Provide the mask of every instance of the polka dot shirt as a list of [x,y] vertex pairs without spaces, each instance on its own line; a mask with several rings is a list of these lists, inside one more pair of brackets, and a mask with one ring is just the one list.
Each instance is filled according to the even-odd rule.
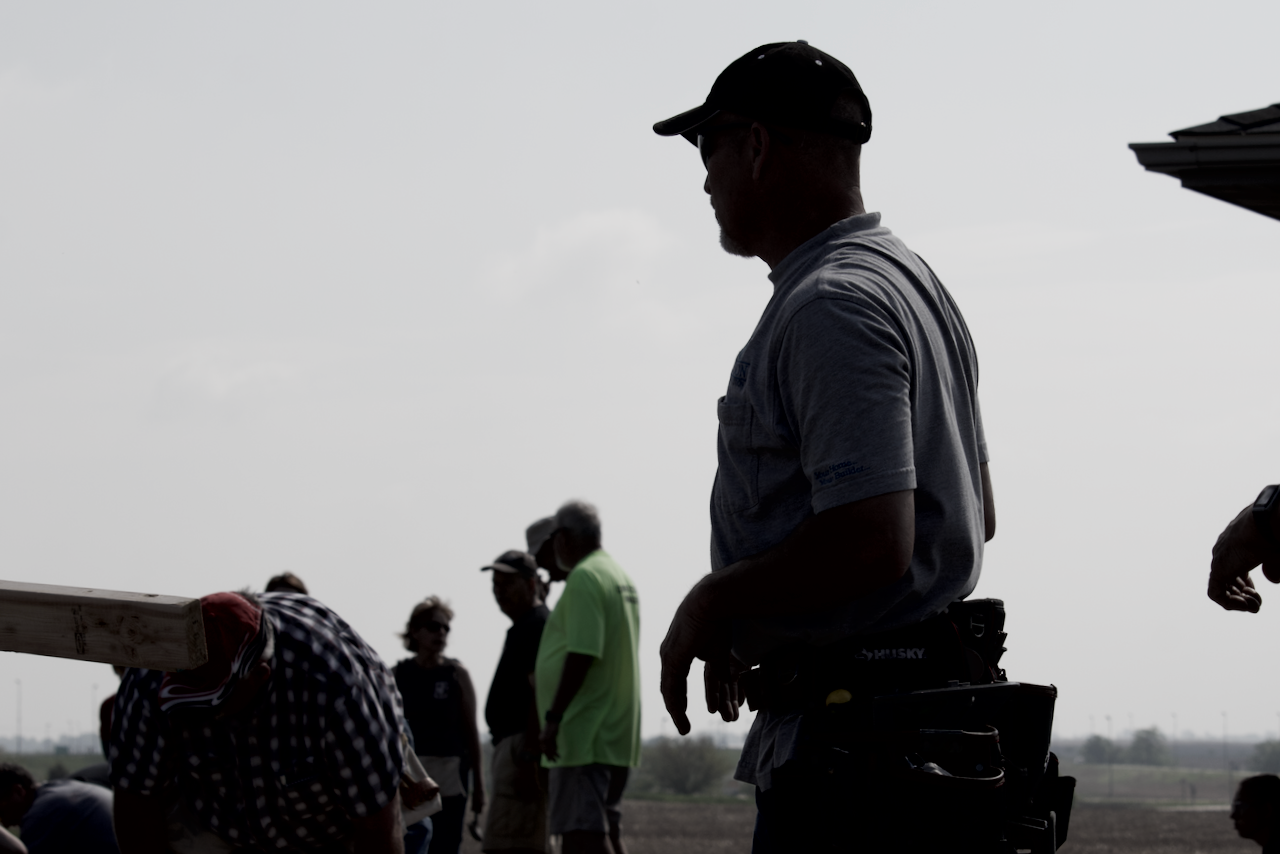
[[109,751],[112,785],[146,797],[176,790],[208,828],[233,845],[270,850],[325,850],[350,835],[353,818],[376,814],[395,796],[404,760],[398,735],[405,729],[401,699],[391,675],[377,654],[340,617],[316,600],[296,593],[263,594],[263,615],[272,621],[276,637],[271,678],[250,709],[228,719],[195,718],[188,712],[162,713],[157,698],[163,672],[137,669],[127,670],[117,697]]

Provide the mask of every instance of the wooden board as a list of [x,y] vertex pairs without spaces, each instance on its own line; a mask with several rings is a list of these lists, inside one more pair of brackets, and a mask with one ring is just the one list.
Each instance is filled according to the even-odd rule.
[[0,579],[0,650],[12,651],[168,671],[194,668],[208,660],[199,600],[181,597],[4,581]]

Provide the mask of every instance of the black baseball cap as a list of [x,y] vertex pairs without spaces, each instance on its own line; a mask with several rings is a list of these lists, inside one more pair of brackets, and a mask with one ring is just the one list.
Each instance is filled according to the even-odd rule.
[[[823,131],[864,143],[871,135],[871,111],[868,101],[852,71],[840,61],[802,40],[761,45],[731,63],[717,78],[704,104],[653,125],[655,133],[665,136],[681,135],[696,145],[697,128],[723,110],[764,121],[770,120],[794,127]],[[856,122],[832,114],[837,98],[851,91],[860,103],[863,118]]]
[[490,570],[510,574],[515,574],[528,578],[537,577],[537,565],[535,559],[527,553],[519,550],[509,550],[500,555],[492,564],[481,567],[482,571]]

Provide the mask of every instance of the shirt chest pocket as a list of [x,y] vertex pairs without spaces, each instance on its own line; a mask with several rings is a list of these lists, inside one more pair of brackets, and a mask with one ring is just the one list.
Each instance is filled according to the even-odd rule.
[[718,402],[717,409],[719,424],[718,447],[718,467],[712,500],[720,510],[730,513],[737,513],[758,505],[759,456],[752,439],[755,416],[752,406],[745,402],[731,402],[722,397]]

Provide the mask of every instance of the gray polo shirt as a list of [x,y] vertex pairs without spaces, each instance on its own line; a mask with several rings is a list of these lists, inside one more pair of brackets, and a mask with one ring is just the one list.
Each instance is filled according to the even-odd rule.
[[809,516],[840,505],[899,490],[915,489],[915,547],[908,572],[896,583],[856,602],[816,614],[743,620],[734,627],[734,653],[751,665],[782,642],[822,644],[852,635],[910,625],[935,614],[975,589],[985,541],[979,464],[988,460],[977,398],[978,368],[975,350],[958,307],[927,265],[869,213],[840,221],[793,251],[770,275],[775,291],[748,343],[737,356],[726,395],[719,401],[718,470],[711,501],[713,571],[777,545]]

